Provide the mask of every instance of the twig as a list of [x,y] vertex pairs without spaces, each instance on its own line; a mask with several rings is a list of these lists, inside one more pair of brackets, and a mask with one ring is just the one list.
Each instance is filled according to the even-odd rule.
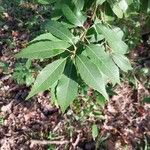
[[78,134],[76,141],[72,144],[74,148],[77,146],[80,140],[80,134]]
[[61,122],[59,122],[53,130],[53,132],[55,132],[60,128],[61,124]]
[[55,141],[41,140],[31,140],[30,143],[31,141],[31,145],[46,145],[50,144],[59,145],[67,144],[70,142],[66,140],[62,141]]

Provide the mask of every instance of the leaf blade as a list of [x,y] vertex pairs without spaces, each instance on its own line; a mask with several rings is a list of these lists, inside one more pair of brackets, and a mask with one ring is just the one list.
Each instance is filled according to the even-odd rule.
[[45,29],[51,33],[58,38],[59,38],[64,41],[68,42],[72,44],[74,43],[74,40],[75,38],[71,32],[62,24],[60,22],[54,21],[50,20],[52,21],[47,21],[45,24]]
[[96,0],[96,4],[98,5],[102,5],[106,0]]
[[92,136],[94,140],[95,140],[98,135],[98,128],[96,124],[93,124],[92,127]]
[[112,54],[112,57],[114,61],[118,66],[119,68],[125,72],[127,72],[127,71],[132,69],[131,65],[128,59],[128,58],[123,55],[119,54]]
[[67,108],[72,102],[76,97],[77,95],[78,87],[78,83],[75,81],[77,77],[75,67],[73,64],[74,63],[67,63],[65,70],[65,72],[60,79],[58,84],[57,87],[57,92],[56,92],[58,104],[60,105],[62,112],[66,112],[65,111]]
[[17,54],[16,53],[16,57],[20,57],[33,59],[48,58],[52,57],[64,52],[64,51],[71,45],[64,41],[55,42],[51,41],[39,41],[41,42],[34,43],[26,47],[27,48],[22,49],[22,51]]
[[91,87],[99,92],[107,99],[108,99],[108,96],[106,92],[105,86],[102,75],[101,74],[99,70],[95,64],[91,62],[88,58],[81,54],[82,55],[77,56],[76,59],[76,63],[80,74],[82,79],[83,79],[83,81]]
[[[76,14],[74,13],[70,8],[68,5],[64,4],[62,8],[62,11],[64,15],[70,23],[71,23],[77,26],[83,26],[83,24],[86,19],[84,16],[83,18],[83,16],[80,11],[80,10],[77,9],[76,11],[78,11],[76,13]],[[75,15],[78,14],[81,14],[77,16],[78,15]]]
[[98,33],[102,33],[107,41],[109,45],[112,49],[113,52],[116,53],[125,54],[127,51],[128,47],[125,42],[124,42],[119,38],[117,37],[116,32],[105,26],[101,24],[97,24],[96,27],[96,29]]
[[35,38],[31,41],[30,40],[29,44],[35,42],[37,42],[43,40],[57,41],[61,41],[61,40],[55,37],[50,33],[44,33],[40,35]]
[[119,76],[119,70],[117,66],[115,65],[113,61],[105,51],[101,47],[97,45],[91,44],[92,45],[88,45],[86,49],[86,50],[88,54],[88,55],[91,59],[103,73],[107,76],[112,80],[113,84],[118,83],[120,83]]
[[55,61],[50,64],[49,64],[40,72],[35,81],[34,85],[33,85],[31,90],[27,98],[25,99],[28,99],[35,95],[36,94],[42,91],[46,90],[56,82],[61,76],[64,70],[65,65],[66,63],[66,59],[60,59],[56,61]]

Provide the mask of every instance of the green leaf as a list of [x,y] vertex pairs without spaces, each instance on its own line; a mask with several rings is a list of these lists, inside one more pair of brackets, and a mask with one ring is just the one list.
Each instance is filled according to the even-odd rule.
[[92,28],[88,29],[86,36],[89,40],[91,42],[95,42],[93,43],[98,42],[104,39],[104,36],[101,34],[97,33],[94,27],[90,27]]
[[[123,11],[120,7],[119,4],[120,0],[119,2],[115,0],[107,0],[109,3],[112,9],[112,10],[117,17],[119,18],[123,18]],[[123,0],[121,0],[121,1],[122,1]]]
[[58,104],[56,96],[56,90],[58,83],[58,81],[56,81],[51,87],[51,91],[50,89],[51,93],[50,92],[51,96],[51,103],[58,107]]
[[0,71],[2,68],[3,71],[7,71],[8,67],[8,64],[4,62],[0,61]]
[[143,102],[146,103],[150,104],[150,97],[145,97],[147,98],[144,98]]
[[133,3],[133,0],[126,0],[127,4],[130,5]]
[[86,18],[81,14],[80,10],[77,9],[76,12],[76,14],[70,9],[68,5],[65,4],[62,6],[62,10],[64,15],[70,23],[71,23],[77,26],[83,26],[84,21],[85,23]]
[[66,21],[61,21],[61,22],[66,28],[71,29],[76,27],[76,26],[70,23],[65,20]]
[[64,41],[55,42],[51,41],[39,41],[41,42],[34,43],[30,45],[23,49],[22,50],[22,51],[17,54],[16,53],[16,57],[20,57],[33,59],[48,58],[55,56],[65,51],[70,45],[71,44],[69,44]]
[[124,13],[127,9],[128,7],[128,4],[126,0],[120,0],[118,4],[120,8],[120,10],[121,8]]
[[37,42],[43,40],[57,41],[59,41],[61,40],[57,38],[50,33],[46,33],[42,34],[38,36],[34,39],[31,41],[30,42],[30,43]]
[[127,72],[127,71],[132,69],[131,65],[128,59],[128,58],[123,55],[119,54],[112,54],[112,57],[114,61],[118,66],[119,68],[120,66],[120,69],[126,72]]
[[50,4],[56,1],[57,0],[38,0],[38,3],[43,4],[45,5]]
[[100,106],[104,108],[105,105],[107,101],[106,100],[102,95],[97,95],[96,97],[96,101]]
[[57,100],[59,105],[60,105],[62,112],[66,112],[65,111],[67,108],[72,102],[76,97],[77,95],[78,87],[78,83],[76,81],[77,76],[75,67],[73,63],[69,62],[70,63],[67,63],[64,74],[61,77],[58,83],[56,95],[57,95]]
[[119,7],[118,3],[116,3],[112,5],[112,9],[114,13],[115,13],[118,18],[123,18],[123,12],[121,8]]
[[98,5],[102,5],[106,0],[97,0],[96,3]]
[[74,3],[76,7],[78,10],[82,10],[84,6],[84,0],[74,0]]
[[93,124],[92,127],[92,136],[94,140],[95,140],[95,139],[98,135],[98,128],[96,124]]
[[0,8],[0,16],[5,10],[1,5]]
[[33,78],[32,74],[30,74],[26,76],[26,85],[29,86],[35,81],[34,76]]
[[82,79],[83,79],[84,82],[92,88],[96,90],[102,94],[107,100],[108,98],[108,96],[106,92],[104,81],[102,76],[101,73],[96,65],[92,62],[88,58],[81,54],[82,55],[77,56],[76,59],[76,63],[80,74]]
[[147,9],[147,13],[150,13],[150,0],[148,0]]
[[119,38],[115,31],[114,32],[112,28],[112,30],[109,28],[101,24],[97,24],[96,27],[97,32],[101,34],[103,34],[109,45],[114,53],[126,54],[125,53],[127,52],[128,46],[127,47],[126,43],[123,42],[122,39]]
[[92,44],[88,46],[87,46],[86,50],[88,55],[88,57],[92,58],[91,59],[97,66],[100,70],[102,72],[107,76],[110,78],[113,83],[113,84],[118,83],[120,83],[119,76],[119,70],[117,66],[115,64],[111,58],[110,56],[109,58],[109,54],[107,54],[101,46]]
[[64,70],[65,65],[66,63],[66,59],[60,59],[56,61],[55,61],[50,64],[49,64],[41,71],[37,77],[33,86],[31,90],[31,91],[26,99],[28,99],[35,95],[36,94],[42,91],[46,90],[52,86],[55,82],[59,80]]
[[51,33],[58,38],[64,40],[62,41],[66,41],[72,44],[74,43],[75,36],[74,38],[73,34],[61,23],[56,21],[49,21],[45,23],[45,29]]
[[28,59],[25,65],[25,67],[29,70],[32,64],[32,63],[31,59]]
[[124,32],[118,27],[114,27],[113,30],[117,35],[119,39],[122,39],[124,35]]

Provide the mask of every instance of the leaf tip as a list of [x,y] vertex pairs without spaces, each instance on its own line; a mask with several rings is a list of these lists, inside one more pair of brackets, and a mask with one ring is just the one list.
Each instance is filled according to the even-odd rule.
[[30,93],[26,98],[25,100],[29,100],[31,98]]

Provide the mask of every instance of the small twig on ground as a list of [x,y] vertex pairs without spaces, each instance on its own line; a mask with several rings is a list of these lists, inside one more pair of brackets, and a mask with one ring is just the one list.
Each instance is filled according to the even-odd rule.
[[78,144],[80,140],[80,134],[78,134],[76,141],[72,144],[75,149]]
[[53,130],[53,132],[55,132],[60,128],[61,124],[61,122],[59,122]]
[[31,141],[31,145],[47,145],[51,144],[58,145],[68,144],[70,142],[66,140],[62,141],[55,141],[41,140],[31,140],[30,143]]

